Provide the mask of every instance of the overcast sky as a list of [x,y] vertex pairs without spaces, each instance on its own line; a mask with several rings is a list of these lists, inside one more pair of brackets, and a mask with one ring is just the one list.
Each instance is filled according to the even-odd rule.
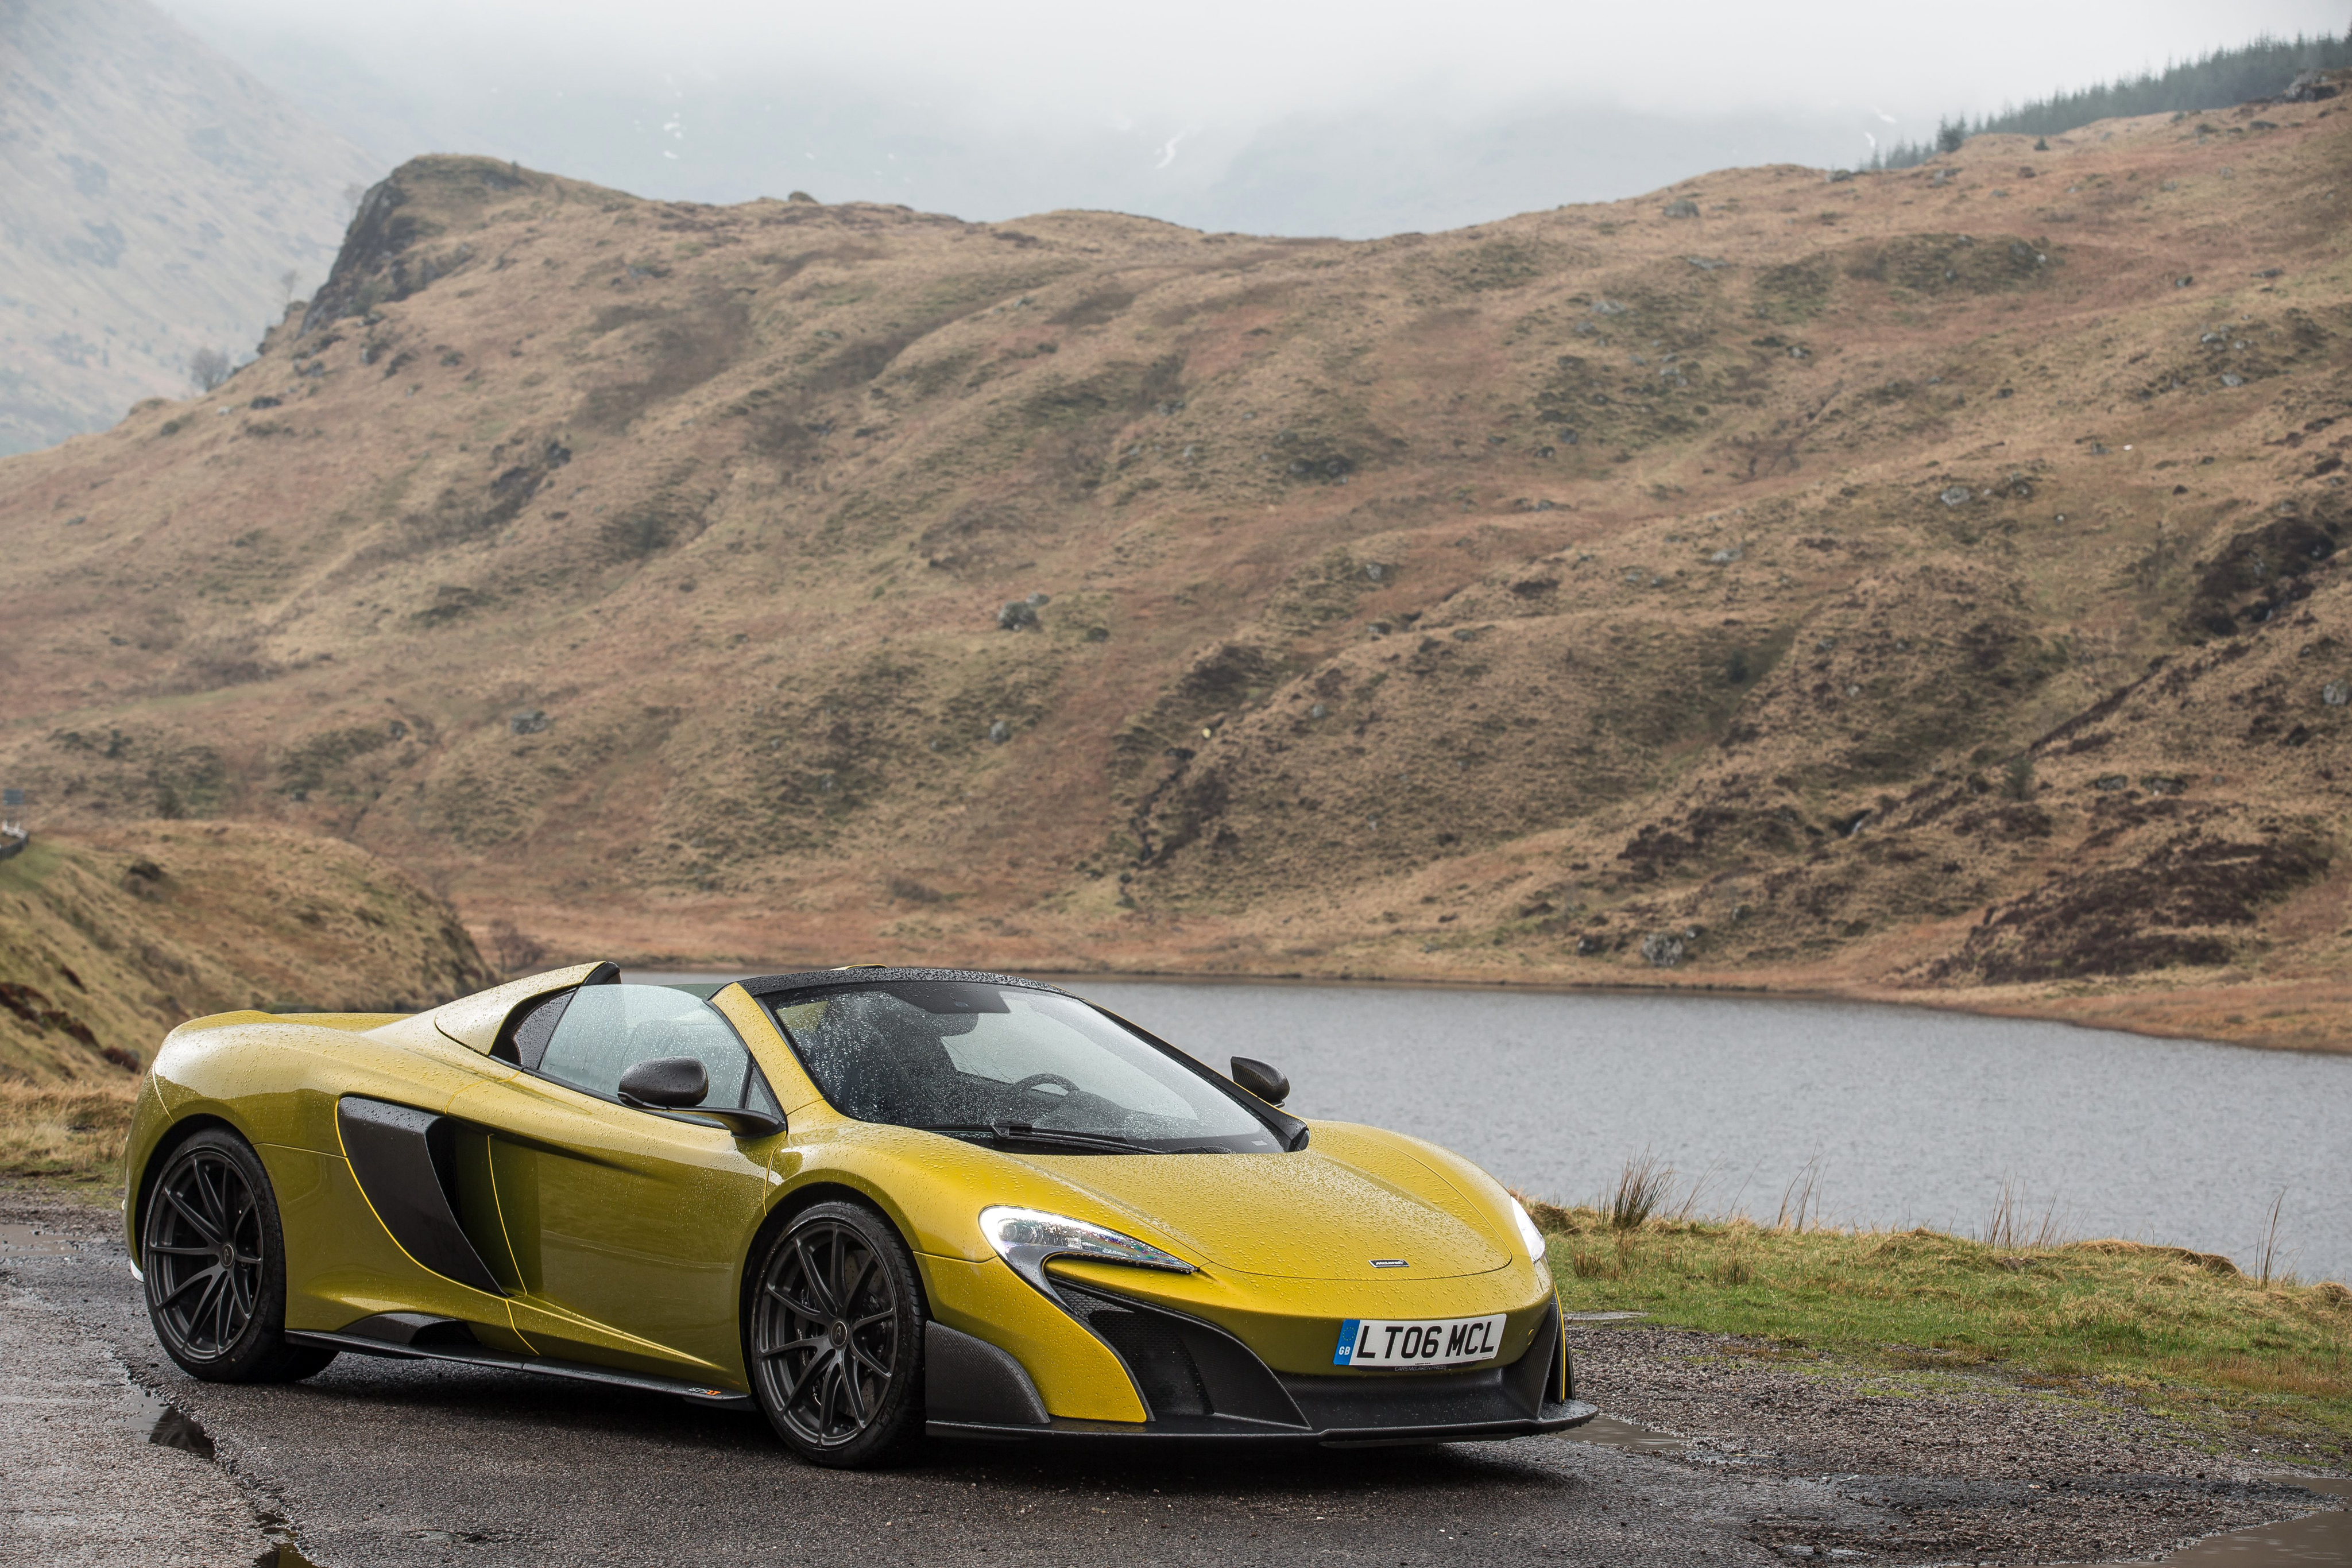
[[[2352,0],[1197,0],[1184,6],[1082,0],[399,0],[398,5],[320,5],[318,0],[159,0],[196,31],[390,162],[425,150],[487,152],[653,194],[731,200],[803,182],[823,196],[900,200],[980,217],[1055,205],[1116,205],[1189,221],[1347,233],[1496,215],[1485,208],[1630,193],[1728,162],[1864,162],[1870,140],[1924,139],[1943,113],[1979,114],[2061,88],[2091,84],[2268,33],[2342,33]],[[1447,197],[1448,173],[1490,164],[1486,190]],[[1424,166],[1383,193],[1379,171],[1425,151]],[[1548,137],[1550,165],[1527,171],[1524,141]],[[1351,155],[1353,137],[1388,150]]]

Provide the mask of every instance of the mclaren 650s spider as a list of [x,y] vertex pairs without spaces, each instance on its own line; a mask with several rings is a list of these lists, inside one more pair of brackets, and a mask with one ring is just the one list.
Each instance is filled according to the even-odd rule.
[[632,985],[601,963],[522,978],[414,1016],[234,1012],[189,1021],[168,1035],[141,1090],[127,1155],[126,1234],[160,1342],[187,1373],[214,1381],[298,1380],[347,1354],[453,1361],[648,1390],[761,1413],[790,1448],[822,1466],[867,1465],[923,1437],[1356,1445],[1500,1438],[1561,1429],[1584,1421],[1542,1237],[1517,1202],[1471,1162],[1407,1135],[1286,1113],[1286,1081],[1263,1062],[1234,1058],[1229,1076],[1062,988],[1007,975],[876,967],[769,976],[717,986]]

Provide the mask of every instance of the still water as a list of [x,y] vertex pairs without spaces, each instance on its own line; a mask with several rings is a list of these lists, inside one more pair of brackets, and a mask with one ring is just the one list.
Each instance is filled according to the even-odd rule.
[[1689,1182],[1706,1176],[1698,1213],[1745,1212],[1769,1224],[1811,1174],[1813,1210],[1830,1223],[1982,1232],[2006,1184],[2024,1193],[2033,1226],[2049,1213],[2065,1237],[2122,1237],[2223,1253],[2255,1270],[2276,1200],[2279,1270],[2352,1282],[2352,1056],[2315,1056],[1870,1004],[1650,995],[1559,994],[1369,986],[1076,979],[1067,987],[1221,1068],[1236,1053],[1269,1061],[1288,1075],[1297,1113],[1391,1126],[1457,1149],[1513,1187],[1556,1201],[1589,1201],[1613,1183],[1627,1158],[1652,1152]]
[[1295,1113],[1391,1126],[1457,1149],[1513,1187],[1559,1201],[1590,1200],[1614,1181],[1627,1157],[1652,1151],[1689,1180],[1713,1170],[1699,1212],[1745,1211],[1768,1223],[1811,1163],[1817,1205],[1831,1222],[1982,1231],[2006,1180],[2072,1237],[2123,1237],[2224,1253],[2253,1269],[2279,1194],[2278,1242],[2286,1267],[2309,1279],[2352,1281],[2352,1056],[2320,1057],[1878,1005],[1643,995],[1565,995],[1403,988],[1080,981],[1069,988],[1220,1067],[1234,1053],[1266,1059],[1289,1075]]

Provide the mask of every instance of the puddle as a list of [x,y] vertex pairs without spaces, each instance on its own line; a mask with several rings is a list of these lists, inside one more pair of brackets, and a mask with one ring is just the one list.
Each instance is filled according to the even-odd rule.
[[320,1568],[298,1547],[290,1521],[282,1514],[273,1510],[261,1510],[259,1513],[260,1522],[271,1543],[254,1558],[253,1568]]
[[[2316,1512],[2278,1523],[2207,1539],[2159,1560],[2160,1564],[2191,1568],[2227,1563],[2231,1568],[2344,1568],[2352,1565],[2352,1511]],[[2265,1478],[2352,1500],[2352,1480],[2284,1475]]]
[[0,1223],[0,1256],[66,1256],[71,1254],[72,1243],[63,1233],[48,1230],[41,1227],[19,1223]]
[[1569,1441],[1637,1452],[1656,1454],[1680,1452],[1687,1446],[1685,1437],[1648,1428],[1603,1414],[1560,1435]]
[[127,1383],[123,1419],[131,1431],[152,1444],[178,1449],[208,1460],[215,1458],[215,1446],[198,1421],[143,1385]]

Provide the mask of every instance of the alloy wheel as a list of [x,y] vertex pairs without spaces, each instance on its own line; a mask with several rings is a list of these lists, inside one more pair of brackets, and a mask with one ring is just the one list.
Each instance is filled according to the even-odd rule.
[[851,1444],[886,1419],[908,1354],[899,1329],[906,1313],[894,1272],[857,1228],[836,1218],[813,1218],[792,1228],[773,1249],[759,1287],[752,1340],[754,1375],[761,1381],[768,1410],[802,1443],[816,1450],[835,1449]]
[[240,1342],[260,1301],[264,1265],[264,1234],[259,1200],[243,1171],[220,1150],[199,1146],[183,1155],[159,1182],[152,1197],[144,1248],[152,1314],[159,1327],[175,1343],[167,1348],[200,1362],[226,1356]]

